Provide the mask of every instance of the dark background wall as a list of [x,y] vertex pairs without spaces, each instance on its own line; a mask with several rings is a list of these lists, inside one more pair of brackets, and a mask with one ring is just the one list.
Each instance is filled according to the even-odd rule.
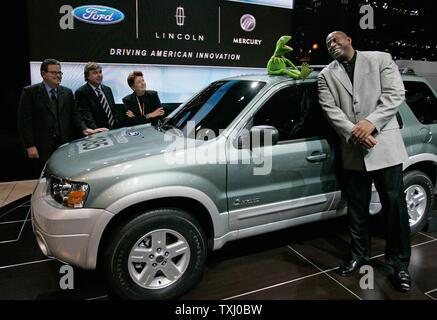
[[[293,52],[294,57],[303,61],[309,61],[313,64],[326,64],[331,60],[326,51],[325,40],[328,33],[335,30],[342,30],[352,37],[354,47],[359,50],[376,50],[390,52],[395,60],[418,60],[437,61],[437,44],[435,16],[433,8],[434,2],[425,0],[371,0],[296,0],[293,12],[292,40],[293,46],[298,49]],[[360,20],[365,14],[360,13],[360,7],[371,4],[374,14],[374,29],[361,29]],[[312,44],[318,44],[318,49],[312,49]]]
[[24,157],[24,153],[18,136],[16,123],[18,103],[22,87],[26,86],[30,83],[27,30],[27,19],[26,2],[22,0],[8,2],[7,9],[11,18],[1,19],[2,41],[1,51],[2,55],[2,74],[0,116],[0,148],[1,156],[0,182],[9,181],[23,180],[31,178],[31,171]]

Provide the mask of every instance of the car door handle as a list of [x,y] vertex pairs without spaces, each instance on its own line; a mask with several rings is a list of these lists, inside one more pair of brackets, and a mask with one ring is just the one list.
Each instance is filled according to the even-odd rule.
[[317,151],[312,153],[310,157],[309,155],[306,159],[311,162],[314,162],[326,160],[328,158],[328,154]]
[[421,127],[419,131],[422,137],[423,144],[424,143],[430,143],[432,141],[433,135],[432,131],[427,127]]
[[432,131],[428,131],[428,135],[425,143],[429,143],[431,142],[433,138],[433,134]]

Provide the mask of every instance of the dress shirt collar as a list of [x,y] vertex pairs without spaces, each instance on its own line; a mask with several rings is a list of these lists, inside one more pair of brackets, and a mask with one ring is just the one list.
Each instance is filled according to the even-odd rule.
[[97,95],[97,91],[95,90],[100,89],[100,90],[103,94],[103,91],[101,85],[100,85],[97,87],[92,84],[89,82],[88,81],[88,85],[90,85],[90,86]]
[[[44,86],[49,97],[50,99],[51,97],[51,92],[52,88],[44,81],[43,82]],[[58,97],[58,87],[54,88],[55,91],[54,92],[57,99]]]
[[342,62],[342,63],[344,66],[353,70],[354,69],[357,55],[357,51],[355,50],[353,57],[349,62]]
[[354,72],[357,55],[357,51],[355,50],[353,57],[349,62],[342,62],[342,63],[349,78],[352,84],[353,84]]

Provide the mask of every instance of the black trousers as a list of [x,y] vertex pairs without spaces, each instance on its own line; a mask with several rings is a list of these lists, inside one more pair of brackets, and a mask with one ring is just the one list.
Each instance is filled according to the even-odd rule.
[[39,159],[30,159],[29,158],[32,169],[32,178],[35,179],[39,179],[40,176],[46,162]]
[[343,175],[343,180],[348,202],[348,224],[351,237],[351,246],[352,258],[370,259],[371,242],[369,230],[370,219],[369,208],[371,197],[371,188],[373,180],[381,201],[385,224],[385,236],[386,240],[385,257],[388,264],[396,268],[407,268],[409,264],[411,253],[409,218],[405,198],[402,173],[402,164],[395,166],[373,171],[358,171],[344,170]]

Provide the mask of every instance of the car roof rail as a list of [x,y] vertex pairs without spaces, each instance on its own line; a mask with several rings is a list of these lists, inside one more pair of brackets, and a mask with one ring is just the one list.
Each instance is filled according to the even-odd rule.
[[310,65],[309,67],[314,69],[314,71],[320,71],[324,69],[327,65]]
[[[310,68],[314,69],[314,71],[319,71],[323,70],[326,66],[327,65],[309,65]],[[300,66],[295,66],[299,69],[302,67]],[[294,69],[291,67],[287,67],[287,69]]]
[[414,69],[407,67],[403,67],[405,68],[399,68],[399,70],[401,74],[416,75],[415,71],[414,70]]

